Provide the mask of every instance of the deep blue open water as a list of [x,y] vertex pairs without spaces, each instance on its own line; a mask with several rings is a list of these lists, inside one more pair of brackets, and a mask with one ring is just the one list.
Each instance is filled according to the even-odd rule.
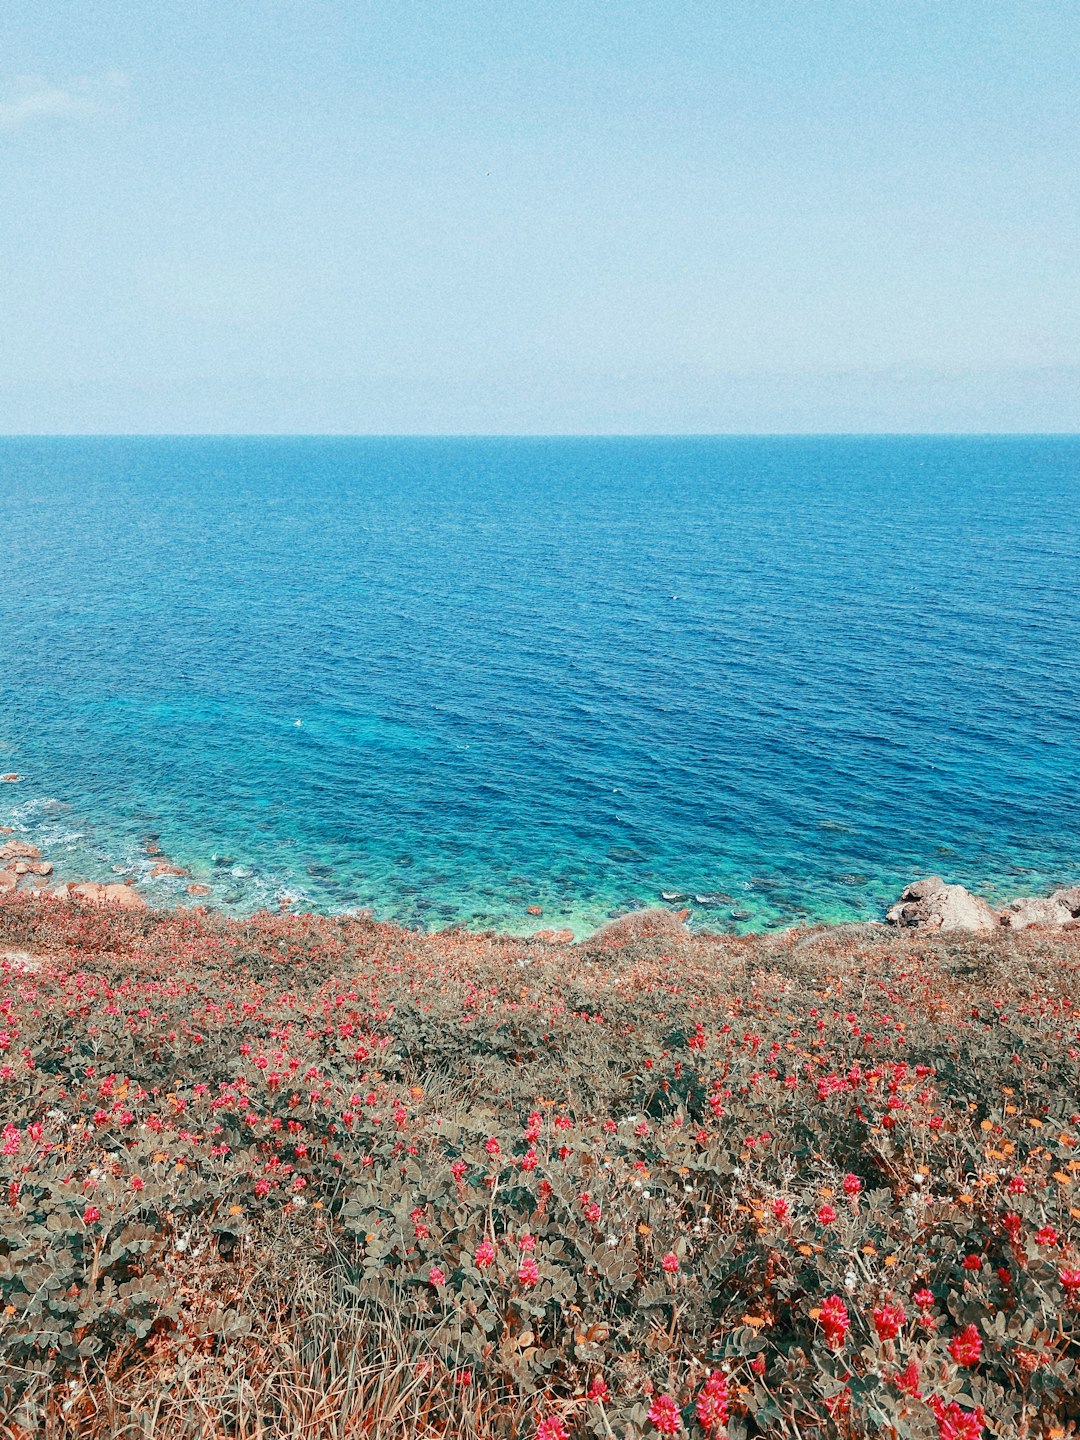
[[[505,439],[0,439],[0,767],[25,777],[0,789],[0,821],[36,836],[65,876],[147,875],[146,836],[212,888],[214,902],[243,912],[293,896],[307,909],[368,907],[409,924],[587,928],[622,908],[687,894],[697,924],[742,929],[879,915],[904,880],[933,869],[999,898],[1080,879],[1080,438]],[[186,899],[183,880],[147,881],[145,893],[163,904]]]

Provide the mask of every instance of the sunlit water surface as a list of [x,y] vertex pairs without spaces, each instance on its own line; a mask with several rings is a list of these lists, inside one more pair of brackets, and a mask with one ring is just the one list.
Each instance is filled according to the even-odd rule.
[[148,878],[147,836],[212,890],[212,903],[243,913],[292,896],[304,907],[337,912],[363,906],[412,925],[586,930],[616,911],[680,895],[700,926],[748,930],[809,919],[876,918],[904,880],[933,869],[999,898],[1080,879],[1080,440],[1067,438],[447,439],[0,439],[0,767],[25,777],[0,789],[0,821],[34,836],[66,876],[138,875],[158,903],[188,901],[185,879]]

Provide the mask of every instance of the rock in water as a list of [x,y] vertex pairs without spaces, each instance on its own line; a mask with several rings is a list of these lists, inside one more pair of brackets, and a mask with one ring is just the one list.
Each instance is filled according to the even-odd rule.
[[0,849],[0,861],[6,861],[16,859],[36,860],[40,859],[41,851],[28,842],[16,841],[7,841]]
[[905,888],[898,903],[889,910],[886,917],[889,923],[914,928],[974,932],[995,929],[996,918],[989,904],[980,897],[974,896],[961,885],[947,885],[936,875],[917,881]]
[[1013,902],[999,913],[999,922],[1010,930],[1030,927],[1059,928],[1072,920],[1072,910],[1055,897],[1024,897]]

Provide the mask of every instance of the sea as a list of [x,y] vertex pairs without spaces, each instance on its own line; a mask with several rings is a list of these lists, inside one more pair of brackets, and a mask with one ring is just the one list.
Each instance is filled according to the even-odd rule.
[[[373,913],[413,927],[587,932],[613,915],[647,905],[687,906],[695,928],[747,933],[821,921],[878,920],[906,881],[932,871],[999,901],[1080,880],[1080,437],[856,437],[742,438],[0,438],[0,770],[22,777],[0,787],[0,822],[39,844],[62,878],[134,878],[153,904]],[[191,875],[150,877],[158,850]]]

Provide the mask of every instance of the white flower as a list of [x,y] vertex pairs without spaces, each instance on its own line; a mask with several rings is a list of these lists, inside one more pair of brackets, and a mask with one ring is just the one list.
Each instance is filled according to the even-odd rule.
[[857,1276],[854,1271],[850,1270],[845,1274],[845,1287],[850,1294],[855,1291],[857,1284]]

